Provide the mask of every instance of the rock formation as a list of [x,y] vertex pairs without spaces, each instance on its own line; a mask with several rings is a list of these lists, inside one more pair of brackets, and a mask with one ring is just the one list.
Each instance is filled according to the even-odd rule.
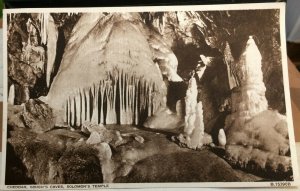
[[29,101],[24,104],[24,109],[22,113],[22,115],[24,122],[25,126],[30,129],[34,132],[38,133],[42,133],[52,129],[53,128],[54,128],[55,123],[55,119],[52,108],[49,107],[49,106],[37,99],[33,100],[34,99],[30,99]]
[[[18,14],[10,14],[9,24],[8,28],[10,33],[8,36],[9,45],[8,56],[9,57],[8,64],[8,75],[10,79],[12,79],[17,87],[16,89],[19,93],[17,95],[15,104],[19,104],[24,103],[30,99],[32,95],[30,95],[32,90],[38,81],[42,82],[44,80],[46,81],[49,87],[50,79],[53,69],[53,67],[56,57],[58,34],[58,30],[55,24],[52,16],[48,13],[43,14],[41,13],[33,13],[28,15]],[[17,74],[17,70],[23,73],[23,75]],[[46,79],[41,79],[46,72]],[[39,92],[41,95],[43,92]]]
[[15,97],[15,87],[13,84],[9,87],[8,98],[8,104],[14,105]]
[[196,80],[194,76],[193,75],[189,81],[189,84],[185,99],[185,121],[184,132],[178,136],[178,139],[181,144],[185,145],[190,148],[195,149],[200,148],[203,146],[204,142],[204,130],[203,115],[202,102],[197,103],[197,99],[198,93]]
[[224,130],[225,129],[220,129],[218,135],[218,140],[219,146],[225,146],[226,144],[226,136]]
[[261,61],[262,57],[251,35],[248,40],[243,54],[242,54],[238,64],[239,64],[237,75],[240,82],[240,86],[234,90],[231,96],[231,106],[232,114],[227,117],[226,125],[225,129],[230,126],[232,126],[232,123],[236,123],[236,127],[237,126],[243,127],[244,123],[249,119],[261,112],[268,109],[268,103],[265,96],[266,87],[263,81],[263,76],[261,68]]
[[[285,155],[289,153],[289,148],[287,132],[288,131],[286,117],[273,110],[268,110],[268,103],[265,96],[266,87],[263,81],[263,76],[261,68],[261,55],[252,37],[250,36],[247,42],[246,47],[240,58],[236,72],[240,82],[240,85],[232,90],[231,101],[231,114],[227,116],[225,123],[225,129],[227,140],[226,153],[226,157],[230,163],[239,167],[260,173],[264,174],[269,173],[274,173],[274,176],[286,176],[283,178],[288,178],[292,175],[290,157]],[[267,165],[271,163],[271,168]]]
[[[177,81],[182,79],[176,74],[177,66],[177,59],[170,49],[159,39],[158,35],[150,31],[144,26],[138,14],[130,13],[116,13],[107,15],[95,13],[91,13],[82,16],[74,27],[69,41],[66,47],[60,68],[51,85],[48,95],[44,100],[57,111],[61,112],[61,115],[65,116],[62,121],[72,126],[78,126],[85,121],[91,121],[95,123],[114,124],[139,124],[144,121],[146,117],[151,116],[159,107],[163,107],[166,91],[166,86],[162,78],[162,74],[165,74],[169,80]],[[136,39],[130,42],[129,39]],[[83,23],[86,27],[81,27]],[[115,109],[120,107],[120,111]]]
[[231,90],[236,87],[239,86],[239,80],[236,73],[237,67],[234,59],[232,55],[230,47],[228,42],[226,42],[226,45],[224,51],[224,61],[227,67],[228,79],[229,87]]

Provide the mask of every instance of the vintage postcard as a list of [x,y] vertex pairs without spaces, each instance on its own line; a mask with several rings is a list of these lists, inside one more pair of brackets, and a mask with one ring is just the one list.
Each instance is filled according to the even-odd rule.
[[4,113],[3,166],[1,183],[4,190],[32,190],[122,188],[175,187],[292,187],[297,185],[298,175],[291,110],[285,42],[285,3],[280,3],[197,6],[179,6],[92,8],[14,9],[4,10],[4,66]]

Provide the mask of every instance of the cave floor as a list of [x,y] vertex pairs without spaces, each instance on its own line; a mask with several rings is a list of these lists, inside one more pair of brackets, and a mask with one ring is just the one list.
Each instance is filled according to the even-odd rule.
[[[18,178],[10,181],[9,178],[7,183],[15,184],[17,179],[23,183],[35,183],[39,184],[54,183],[85,183],[120,182],[124,183],[159,182],[234,182],[263,181],[263,178],[232,168],[222,157],[218,156],[214,150],[209,147],[205,147],[201,150],[197,151],[180,147],[175,143],[171,141],[171,137],[176,134],[160,130],[140,128],[123,125],[107,125],[106,128],[120,131],[122,136],[133,135],[139,135],[145,140],[141,142],[132,139],[123,144],[116,147],[111,146],[112,154],[111,158],[106,162],[101,161],[102,165],[97,164],[95,157],[100,157],[94,152],[89,150],[91,146],[81,140],[87,140],[88,136],[80,132],[79,130],[71,131],[67,129],[56,129],[40,134],[36,134],[26,129],[15,128],[9,132],[8,147],[8,152],[15,153],[8,155],[11,162],[8,162],[7,168],[10,169],[8,177]],[[52,169],[59,169],[55,174],[48,172]],[[16,161],[23,164],[16,165]],[[97,176],[102,173],[103,178]],[[76,177],[74,180],[75,175],[84,177]],[[26,178],[27,182],[21,181]],[[99,167],[99,171],[94,169]],[[68,165],[72,165],[71,169]]]

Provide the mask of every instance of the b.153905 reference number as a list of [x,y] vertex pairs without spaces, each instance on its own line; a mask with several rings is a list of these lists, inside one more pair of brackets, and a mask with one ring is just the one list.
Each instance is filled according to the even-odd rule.
[[273,187],[290,187],[291,185],[291,183],[289,182],[274,182],[270,183],[270,186]]

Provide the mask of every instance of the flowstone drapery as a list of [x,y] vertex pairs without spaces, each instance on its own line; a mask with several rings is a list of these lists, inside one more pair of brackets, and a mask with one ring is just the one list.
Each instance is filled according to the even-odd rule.
[[[91,13],[89,14],[83,14],[75,26],[69,41],[66,47],[60,68],[51,85],[48,95],[42,99],[57,111],[65,118],[63,119],[58,119],[58,123],[66,123],[72,126],[79,126],[85,121],[92,121],[93,123],[116,124],[140,124],[148,117],[152,115],[159,107],[165,107],[166,86],[161,75],[165,75],[171,81],[179,81],[183,80],[176,73],[178,63],[176,57],[169,48],[160,38],[158,34],[144,26],[138,13],[114,13],[106,15],[102,13]],[[83,28],[81,26],[85,23],[90,23]]]

